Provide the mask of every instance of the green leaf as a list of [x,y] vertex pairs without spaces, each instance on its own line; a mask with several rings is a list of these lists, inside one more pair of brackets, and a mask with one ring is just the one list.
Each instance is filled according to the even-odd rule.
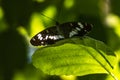
[[101,73],[105,73],[109,74],[113,76],[113,70],[114,66],[116,63],[116,57],[112,50],[108,47],[102,42],[91,38],[89,37],[85,37],[81,38],[75,37],[77,38],[72,38],[60,41],[53,45],[41,48],[35,51],[35,52],[32,57],[33,63],[33,65],[37,68],[41,70],[45,73],[51,75],[75,75],[80,76],[90,74]]

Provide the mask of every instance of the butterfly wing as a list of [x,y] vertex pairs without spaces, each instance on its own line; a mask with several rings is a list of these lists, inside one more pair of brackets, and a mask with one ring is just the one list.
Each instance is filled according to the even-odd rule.
[[70,38],[76,36],[77,36],[81,37],[85,35],[90,31],[91,31],[92,27],[92,25],[87,23],[75,22],[69,22],[61,24],[60,24],[46,29],[41,32],[40,32],[33,37],[30,41],[32,45],[37,46],[54,44],[55,42],[61,40],[65,38]]
[[66,23],[60,24],[59,26],[59,30],[62,34],[62,36],[63,34],[65,38],[68,38],[76,36],[80,36],[81,37],[85,35],[89,32],[91,31],[92,27],[92,25],[87,23],[75,22],[68,22]]
[[63,39],[65,39],[63,38],[65,37],[60,34],[59,33],[56,26],[54,26],[49,28],[48,28],[44,30],[41,32],[40,32],[33,37],[30,41],[31,44],[35,46],[38,46],[41,45],[39,46],[44,45],[48,45],[53,44],[57,41]]

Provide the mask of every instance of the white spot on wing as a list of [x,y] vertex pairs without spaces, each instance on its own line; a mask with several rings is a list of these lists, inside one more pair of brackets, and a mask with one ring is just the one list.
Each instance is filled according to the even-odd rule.
[[43,39],[41,34],[39,34],[37,35],[38,39],[42,40]]
[[74,35],[79,33],[76,31],[71,31],[69,35],[69,37],[72,37]]
[[73,26],[72,22],[71,24],[70,22],[70,26]]
[[78,22],[78,24],[81,29],[84,28],[82,24],[83,23]]
[[45,39],[47,40],[48,39],[48,35],[46,35]]
[[32,38],[33,41],[35,41],[35,38]]
[[45,42],[41,42],[41,45],[45,44],[43,43]]
[[60,39],[64,38],[64,37],[60,35],[56,35],[52,36],[51,35],[47,37],[50,39],[56,40]]
[[50,31],[46,30],[47,33],[50,33],[48,32]]
[[50,36],[52,35],[48,36],[50,40],[51,39],[56,40],[56,37],[54,36]]
[[77,27],[75,28],[79,31],[81,31],[81,29]]
[[60,35],[58,35],[60,39],[63,39],[64,37]]
[[86,32],[87,32],[87,30],[83,30]]

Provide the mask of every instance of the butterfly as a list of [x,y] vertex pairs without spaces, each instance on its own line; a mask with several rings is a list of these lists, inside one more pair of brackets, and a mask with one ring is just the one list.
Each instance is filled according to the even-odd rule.
[[60,24],[57,22],[55,26],[50,27],[40,32],[34,36],[32,38],[30,41],[30,43],[34,46],[39,46],[44,45],[42,46],[49,45],[56,43],[58,41],[69,38],[76,36],[82,37],[87,34],[87,33],[91,31],[92,27],[92,25],[87,23],[77,22],[68,22]]

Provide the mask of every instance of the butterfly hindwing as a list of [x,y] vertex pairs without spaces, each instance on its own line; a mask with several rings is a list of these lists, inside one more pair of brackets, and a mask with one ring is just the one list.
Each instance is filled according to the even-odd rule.
[[59,28],[61,32],[64,36],[66,38],[70,38],[76,36],[80,36],[81,37],[85,35],[90,31],[91,31],[92,25],[87,23],[75,22],[66,22],[68,23],[64,23],[60,25],[59,24]]

